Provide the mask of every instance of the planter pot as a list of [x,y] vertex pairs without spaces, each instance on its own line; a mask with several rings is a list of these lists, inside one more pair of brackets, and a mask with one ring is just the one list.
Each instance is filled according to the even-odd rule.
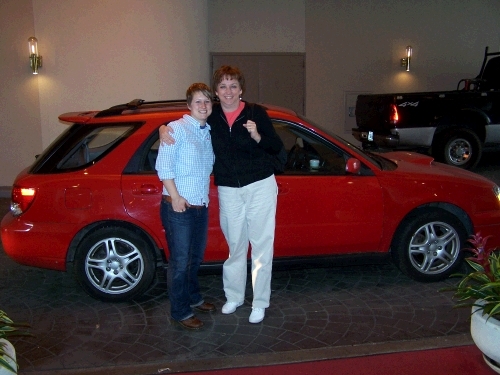
[[[480,307],[472,306],[471,325],[471,333],[473,340],[478,348],[480,349],[484,356],[487,364],[498,373],[500,373],[500,321],[490,316],[489,320],[487,315],[483,315],[483,311]],[[477,304],[484,304],[483,301],[476,301]]]
[[[15,354],[15,350],[13,346],[9,341],[4,339],[0,339],[0,343],[5,343],[4,350],[11,358],[5,357],[6,361],[14,368],[17,369],[17,365],[15,360],[16,358]],[[11,371],[3,367],[0,367],[0,375],[12,375],[15,374]]]

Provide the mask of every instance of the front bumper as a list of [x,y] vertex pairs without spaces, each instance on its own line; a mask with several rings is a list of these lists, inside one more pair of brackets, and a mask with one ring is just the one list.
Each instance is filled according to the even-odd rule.
[[474,229],[473,227],[474,234],[481,233],[481,236],[484,238],[491,236],[488,241],[488,247],[496,248],[500,246],[500,211],[491,211],[475,215],[475,222],[473,223]]

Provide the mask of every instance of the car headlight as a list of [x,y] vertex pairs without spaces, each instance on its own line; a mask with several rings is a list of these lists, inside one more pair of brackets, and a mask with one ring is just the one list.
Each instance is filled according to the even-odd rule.
[[496,185],[494,185],[493,188],[493,192],[499,202],[500,202],[500,187]]

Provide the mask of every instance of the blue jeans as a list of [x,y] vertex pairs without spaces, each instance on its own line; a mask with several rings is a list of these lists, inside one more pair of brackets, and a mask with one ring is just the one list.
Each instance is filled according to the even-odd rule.
[[188,208],[183,212],[174,212],[171,203],[161,201],[160,213],[163,226],[165,230],[166,238],[169,249],[169,254],[167,276],[167,283],[171,308],[171,318],[178,321],[187,319],[193,316],[192,307],[201,305],[204,301],[200,293],[198,278],[198,270],[203,259],[207,241],[208,225],[208,208]]

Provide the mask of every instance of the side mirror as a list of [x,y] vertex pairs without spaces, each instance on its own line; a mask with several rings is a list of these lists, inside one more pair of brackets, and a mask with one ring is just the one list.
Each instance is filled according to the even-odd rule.
[[359,174],[360,169],[361,167],[361,163],[358,159],[354,158],[350,158],[347,160],[346,167],[346,172],[352,174]]

